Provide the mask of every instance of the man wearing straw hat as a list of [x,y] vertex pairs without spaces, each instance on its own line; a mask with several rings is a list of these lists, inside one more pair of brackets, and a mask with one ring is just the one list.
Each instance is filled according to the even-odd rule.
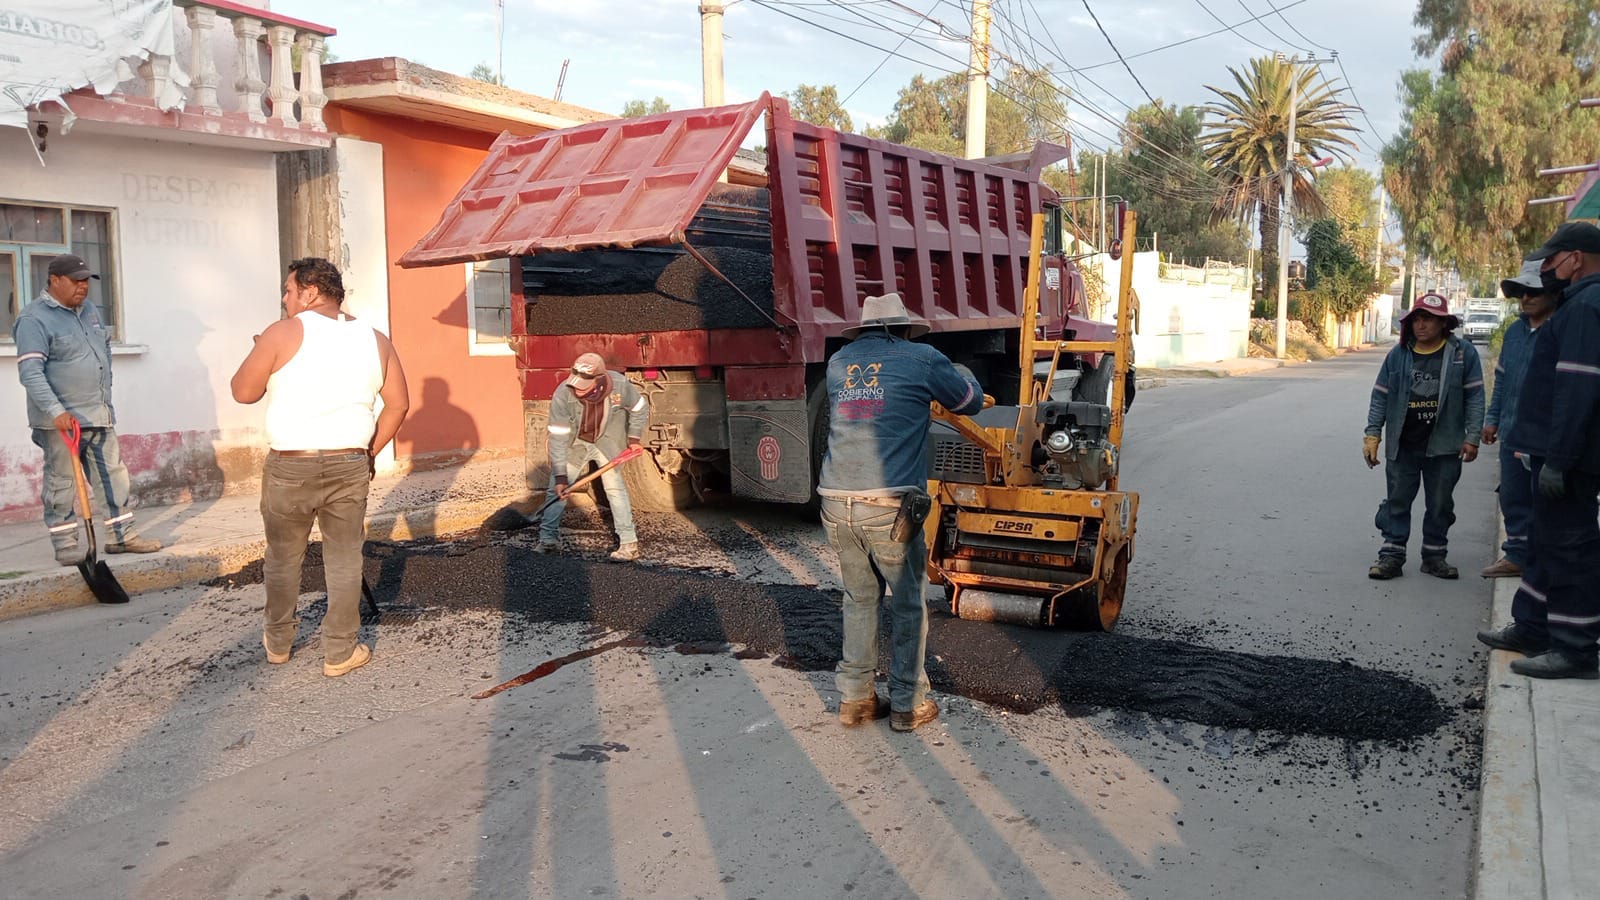
[[[910,731],[937,718],[940,708],[930,699],[925,664],[927,611],[923,595],[927,550],[918,515],[901,509],[927,511],[927,442],[933,401],[960,415],[981,411],[985,395],[975,379],[933,347],[911,341],[929,331],[927,324],[910,316],[898,292],[864,299],[860,324],[842,330],[851,341],[828,361],[826,379],[829,401],[828,445],[819,480],[822,520],[839,558],[845,592],[842,659],[836,672],[841,696],[839,721],[847,727],[890,716],[893,730]],[[878,697],[875,685],[880,607],[888,593],[893,642],[887,703]]]

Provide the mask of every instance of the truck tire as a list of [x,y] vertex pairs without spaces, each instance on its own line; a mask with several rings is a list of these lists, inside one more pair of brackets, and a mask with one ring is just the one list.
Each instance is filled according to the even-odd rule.
[[808,415],[811,461],[811,498],[801,507],[803,516],[814,521],[820,518],[820,496],[817,492],[822,464],[827,448],[827,440],[830,424],[830,415],[826,380],[824,379],[811,387],[808,398]]
[[[1110,354],[1102,354],[1095,369],[1083,373],[1073,388],[1073,399],[1107,406],[1111,405],[1112,383],[1115,373],[1115,361]],[[1133,370],[1130,369],[1126,377],[1123,407],[1124,413],[1130,408],[1133,400],[1135,381]]]

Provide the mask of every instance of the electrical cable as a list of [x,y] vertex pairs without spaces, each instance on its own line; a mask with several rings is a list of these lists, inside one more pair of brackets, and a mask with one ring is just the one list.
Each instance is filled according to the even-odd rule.
[[1091,6],[1088,0],[1081,0],[1085,9],[1102,35],[1132,79],[1152,104],[1158,103],[1145,87],[1109,36]]

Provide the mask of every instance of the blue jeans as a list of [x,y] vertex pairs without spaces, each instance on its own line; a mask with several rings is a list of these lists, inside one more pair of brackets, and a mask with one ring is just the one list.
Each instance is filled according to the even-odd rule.
[[[1600,634],[1600,523],[1596,523],[1600,510],[1596,495],[1600,490],[1600,477],[1579,472],[1568,472],[1566,493],[1560,498],[1548,498],[1535,493],[1528,565],[1513,601],[1512,614],[1517,624],[1533,636],[1547,636],[1552,647],[1573,655],[1594,658]],[[1533,478],[1542,467],[1543,459],[1533,460]]]
[[1502,443],[1500,450],[1499,503],[1504,518],[1506,539],[1502,545],[1503,556],[1519,567],[1525,568],[1528,564],[1528,540],[1533,518],[1532,476],[1527,467]]
[[[629,497],[619,469],[615,468],[601,475],[600,480],[610,504],[612,517],[620,544],[636,543],[637,539]],[[582,440],[574,439],[568,451],[566,466],[566,474],[569,484],[581,477],[584,467],[591,462],[603,466],[611,458],[596,445]],[[552,543],[558,540],[560,523],[566,504],[565,500],[556,500],[545,511],[540,528],[540,542]],[[555,473],[552,469],[547,497],[555,497]]]
[[[117,435],[113,428],[82,428],[80,451],[92,503],[98,506],[113,542],[120,542],[137,536],[132,513],[129,508],[130,480],[126,466],[122,463]],[[54,429],[31,429],[33,442],[44,451],[42,498],[45,521],[54,547],[60,549],[75,548],[78,542],[75,506],[76,490],[70,451],[60,433]]]
[[1406,545],[1411,532],[1411,509],[1420,487],[1424,495],[1423,539],[1421,557],[1425,560],[1443,560],[1446,556],[1448,531],[1455,520],[1453,508],[1453,490],[1461,475],[1462,462],[1456,454],[1428,456],[1423,448],[1409,448],[1402,446],[1396,458],[1388,461],[1386,467],[1387,495],[1375,518],[1375,525],[1384,537],[1378,558],[1405,561]]
[[820,516],[839,558],[844,589],[842,657],[836,671],[836,683],[844,701],[864,700],[874,692],[874,678],[878,660],[879,610],[888,589],[892,642],[888,689],[892,710],[911,711],[925,699],[929,689],[925,663],[928,617],[923,595],[927,554],[924,536],[920,527],[909,542],[898,542],[889,538],[897,508],[823,498]]

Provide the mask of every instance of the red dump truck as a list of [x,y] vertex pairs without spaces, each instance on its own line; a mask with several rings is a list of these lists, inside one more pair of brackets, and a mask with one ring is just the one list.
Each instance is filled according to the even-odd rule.
[[[765,94],[752,103],[598,122],[529,137],[502,136],[432,230],[399,261],[406,267],[512,257],[512,343],[520,372],[531,484],[543,487],[548,399],[579,352],[595,351],[641,386],[652,405],[648,460],[625,466],[632,501],[641,508],[681,507],[711,492],[785,504],[811,501],[826,437],[825,363],[868,296],[896,290],[933,331],[925,340],[969,367],[1000,404],[1017,402],[1019,333],[1033,213],[1048,217],[1038,324],[1042,338],[1113,339],[1113,326],[1084,319],[1083,280],[1061,251],[1062,220],[1060,200],[1040,179],[1040,170],[1066,154],[1052,144],[1006,159],[962,160],[793,120],[786,101]],[[1083,358],[1065,363],[1083,372],[1079,391],[1104,393],[1111,366]],[[765,116],[764,164],[739,148]]]

